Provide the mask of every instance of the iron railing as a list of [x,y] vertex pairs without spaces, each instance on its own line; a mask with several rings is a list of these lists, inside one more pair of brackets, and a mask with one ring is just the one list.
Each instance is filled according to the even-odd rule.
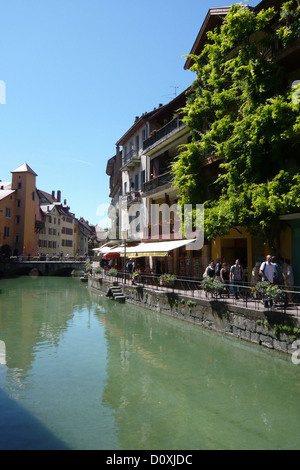
[[166,184],[171,182],[172,180],[172,176],[171,172],[167,172],[154,178],[144,183],[143,184],[143,192],[147,192],[153,189],[155,189]]
[[[239,284],[226,284],[222,292],[210,293],[204,291],[201,287],[201,280],[191,279],[183,277],[178,277],[172,285],[161,285],[159,279],[159,275],[142,273],[138,279],[133,279],[129,273],[126,273],[126,283],[130,285],[134,285],[142,287],[149,287],[158,291],[176,294],[182,296],[199,299],[222,302],[229,302],[235,305],[240,306],[259,311],[272,310],[298,317],[300,310],[300,287],[294,286],[291,290],[286,288],[286,286],[278,286],[284,292],[284,298],[280,301],[269,303],[267,304],[263,301],[254,297],[251,292],[251,287],[255,286],[255,283],[242,282]],[[109,276],[107,271],[103,270],[100,276],[106,279],[110,279],[122,283],[125,281],[123,271],[119,271],[116,276]]]
[[185,125],[179,117],[177,117],[158,130],[156,131],[154,135],[152,135],[143,141],[143,151],[157,142],[164,137],[181,128],[185,126]]

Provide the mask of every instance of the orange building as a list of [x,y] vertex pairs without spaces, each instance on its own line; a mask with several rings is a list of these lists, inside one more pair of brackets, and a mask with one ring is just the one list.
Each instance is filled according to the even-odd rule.
[[0,251],[4,256],[8,257],[12,255],[22,255],[26,256],[35,254],[35,212],[37,199],[36,184],[36,173],[25,163],[12,171],[12,179],[11,183],[0,183]]
[[14,228],[15,220],[15,191],[8,189],[4,189],[6,185],[0,185],[0,196],[0,256],[6,258],[11,255],[11,248],[15,242],[15,232]]

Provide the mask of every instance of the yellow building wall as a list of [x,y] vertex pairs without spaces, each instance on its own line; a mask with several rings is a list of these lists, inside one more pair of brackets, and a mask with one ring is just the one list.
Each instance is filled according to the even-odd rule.
[[[251,274],[254,264],[254,257],[252,245],[252,236],[248,233],[246,229],[242,227],[240,227],[230,230],[229,234],[221,237],[217,235],[216,239],[211,242],[211,257],[216,263],[216,259],[219,258],[223,261],[223,257],[230,266],[234,263],[236,259],[240,258],[244,268],[245,270],[247,268],[249,282],[251,279]],[[241,259],[242,258],[241,253],[243,253],[244,260]]]
[[[15,193],[11,193],[11,194],[4,198],[0,200],[0,247],[4,245],[9,245],[11,249],[13,249],[15,232],[14,228],[15,222]],[[9,227],[9,236],[4,239],[4,230],[5,226]],[[6,217],[6,208],[10,209],[10,217]]]

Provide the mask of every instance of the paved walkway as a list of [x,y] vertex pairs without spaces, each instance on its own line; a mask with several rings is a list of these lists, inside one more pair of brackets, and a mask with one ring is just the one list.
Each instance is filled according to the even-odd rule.
[[[193,299],[212,300],[223,302],[229,302],[230,304],[249,309],[264,312],[281,312],[300,320],[300,305],[295,303],[289,303],[285,308],[283,304],[275,304],[271,309],[265,308],[263,302],[250,298],[242,298],[236,299],[231,294],[229,298],[226,296],[214,298],[211,296],[206,294],[203,290],[195,289],[196,290],[188,289],[181,289],[157,285],[149,283],[141,283],[130,279],[126,279],[126,285],[133,285],[151,289],[154,292],[165,292],[172,293]],[[116,280],[121,283],[123,283],[123,279],[116,279],[112,278],[112,280]],[[110,276],[105,276],[106,280]]]

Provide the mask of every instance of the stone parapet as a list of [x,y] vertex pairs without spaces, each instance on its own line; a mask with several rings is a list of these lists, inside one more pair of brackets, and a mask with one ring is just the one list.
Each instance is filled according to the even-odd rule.
[[[291,347],[300,334],[300,327],[299,320],[284,313],[273,311],[259,311],[235,305],[225,301],[197,299],[174,293],[158,291],[140,286],[119,284],[126,297],[126,301],[154,311],[214,331],[245,341],[287,354],[292,354],[295,350]],[[89,286],[105,293],[112,283],[103,278],[94,276],[89,278]]]

